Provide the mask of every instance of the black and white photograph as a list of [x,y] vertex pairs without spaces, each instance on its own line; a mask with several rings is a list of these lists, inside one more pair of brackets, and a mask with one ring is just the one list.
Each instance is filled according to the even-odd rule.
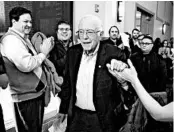
[[174,1],[113,1],[75,1],[0,1],[0,132],[173,132],[173,100],[174,46],[173,42],[174,36],[173,32],[174,20]]

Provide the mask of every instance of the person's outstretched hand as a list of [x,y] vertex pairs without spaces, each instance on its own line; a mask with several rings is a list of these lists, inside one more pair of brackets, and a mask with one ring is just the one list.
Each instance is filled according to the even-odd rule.
[[40,51],[44,54],[46,55],[44,56],[47,56],[54,46],[54,38],[53,37],[49,37],[49,38],[44,39],[43,44],[40,45]]
[[122,84],[125,83],[125,79],[122,78],[119,74],[119,72],[123,71],[127,66],[127,64],[126,64],[121,61],[114,59],[112,59],[110,65],[108,62],[106,65],[108,69],[108,70],[113,76],[117,78],[118,82]]
[[130,59],[127,60],[129,61],[127,61],[130,68],[125,68],[122,72],[118,73],[116,74],[118,74],[123,78],[128,81],[132,83],[137,79],[137,73],[135,68],[132,63]]

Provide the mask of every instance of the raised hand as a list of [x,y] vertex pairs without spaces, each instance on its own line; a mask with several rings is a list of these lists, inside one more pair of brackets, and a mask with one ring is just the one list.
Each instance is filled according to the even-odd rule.
[[126,68],[121,72],[119,74],[121,77],[130,82],[133,83],[133,80],[134,82],[137,78],[137,73],[135,68],[132,63],[130,59],[128,59],[128,63],[130,68]]
[[115,59],[112,59],[110,65],[109,62],[106,66],[111,70],[115,70],[119,72],[124,70],[127,66],[128,65],[123,62]]
[[48,37],[50,38],[45,39],[41,45],[40,46],[40,52],[46,55],[47,56],[54,46],[54,38],[52,37]]
[[126,64],[121,61],[115,60],[117,59],[112,59],[111,62],[111,64],[106,64],[107,67],[109,72],[115,77],[117,78],[118,82],[122,84],[125,83],[125,79],[121,76],[119,72],[123,71],[127,66],[127,64]]

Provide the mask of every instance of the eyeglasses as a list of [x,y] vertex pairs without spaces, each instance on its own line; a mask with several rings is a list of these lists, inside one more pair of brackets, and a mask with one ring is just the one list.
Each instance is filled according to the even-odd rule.
[[111,33],[118,33],[118,31],[111,31]]
[[80,30],[76,32],[80,35],[78,36],[83,36],[86,31],[86,33],[87,36],[92,36],[96,33],[100,32],[101,31],[88,30]]
[[58,30],[62,31],[60,32],[66,31],[66,32],[70,31],[70,28],[58,28]]
[[146,43],[140,42],[140,45],[146,45],[146,46],[154,43]]

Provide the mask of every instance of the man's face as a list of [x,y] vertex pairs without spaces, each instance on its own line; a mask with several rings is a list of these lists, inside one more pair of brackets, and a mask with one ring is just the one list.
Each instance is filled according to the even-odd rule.
[[168,45],[168,41],[164,41],[164,47],[167,47]]
[[66,41],[70,39],[72,34],[70,29],[70,25],[64,24],[60,24],[58,27],[57,34],[58,40],[65,41]]
[[140,46],[140,47],[143,53],[145,54],[149,54],[152,49],[153,45],[152,41],[150,39],[146,38],[145,38],[141,41]]
[[99,25],[97,25],[95,20],[91,20],[89,16],[88,18],[86,18],[79,23],[79,38],[81,42],[81,44],[84,50],[87,51],[91,51],[95,50],[95,49],[97,46],[101,38],[99,33],[101,32],[98,29],[97,31],[97,26]]
[[30,33],[32,26],[32,22],[31,15],[29,14],[24,14],[20,16],[18,21],[14,20],[15,19],[12,20],[13,26],[16,30],[25,35],[28,35]]
[[118,37],[118,29],[116,27],[112,27],[110,31],[110,35],[109,33],[111,39],[114,40],[116,40]]
[[132,34],[133,39],[137,39],[139,35],[139,31],[134,30]]

